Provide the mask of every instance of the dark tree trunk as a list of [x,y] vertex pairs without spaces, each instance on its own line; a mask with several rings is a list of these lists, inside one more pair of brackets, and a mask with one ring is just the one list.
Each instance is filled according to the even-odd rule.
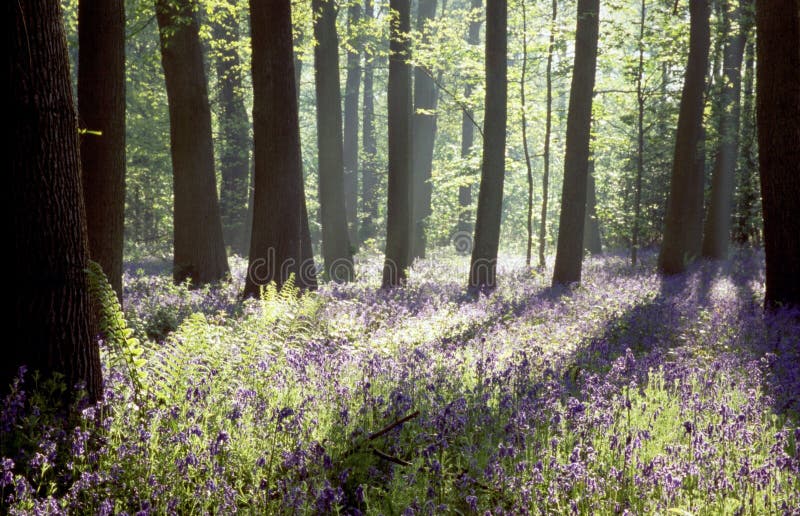
[[556,24],[558,5],[558,0],[552,0],[552,10],[549,40],[547,50],[546,81],[546,113],[543,158],[544,167],[543,170],[541,220],[539,230],[539,241],[538,266],[543,269],[545,265],[546,231],[549,191],[550,157],[550,144],[552,128],[552,68],[554,49]]
[[98,347],[93,326],[87,285],[88,247],[84,203],[82,195],[78,129],[71,86],[66,40],[59,3],[41,0],[8,3],[7,17],[10,27],[8,55],[9,85],[8,147],[11,213],[10,227],[13,246],[10,281],[13,308],[9,318],[14,343],[5,346],[0,375],[0,391],[4,396],[19,367],[25,364],[29,372],[40,371],[43,380],[61,372],[71,395],[74,384],[83,383],[92,401],[102,397],[102,381]]
[[684,271],[688,263],[694,260],[700,253],[701,243],[703,188],[703,167],[698,165],[702,152],[703,127],[702,129],[705,80],[709,62],[710,33],[709,22],[710,9],[708,0],[690,0],[691,25],[689,54],[680,107],[670,192],[667,208],[663,240],[659,258],[659,270],[666,274],[676,274]]
[[599,0],[578,0],[578,7],[574,64],[569,103],[567,127],[564,180],[563,184],[557,250],[552,284],[567,284],[580,281],[583,252],[583,239],[587,192],[587,180],[590,156],[590,137],[593,91],[595,79],[599,22]]
[[174,282],[180,283],[188,279],[196,286],[219,280],[228,273],[216,187],[210,113],[206,80],[193,0],[156,0],[156,9],[161,41],[161,51],[169,105],[174,197]]
[[723,61],[723,70],[724,78],[722,82],[719,111],[718,145],[712,175],[712,186],[702,250],[703,257],[713,259],[724,259],[728,256],[731,228],[731,208],[738,150],[740,106],[741,68],[748,29],[746,21],[750,16],[742,16],[739,0],[734,0],[734,5],[730,12],[727,0],[722,6],[726,40]]
[[734,238],[739,244],[758,243],[761,225],[761,210],[758,204],[759,194],[756,132],[755,127],[755,101],[754,88],[755,66],[755,42],[751,40],[746,46],[745,59],[745,68],[743,81],[740,146],[740,154],[738,158],[738,182],[737,219]]
[[[228,6],[224,5],[216,13],[219,17],[213,27],[214,38],[221,47],[215,57],[215,64],[218,83],[218,96],[219,108],[218,119],[220,140],[218,144],[221,180],[220,189],[220,207],[224,241],[238,254],[243,255],[247,250],[247,233],[250,228],[246,226],[249,195],[248,189],[250,170],[249,157],[250,145],[248,116],[246,112],[240,58],[235,46],[239,40],[239,32],[238,21]],[[226,4],[234,1],[226,0]]]
[[125,10],[123,0],[80,0],[79,5],[79,34],[78,98],[80,127],[89,131],[81,137],[80,146],[83,190],[86,210],[89,250],[91,258],[100,264],[120,300],[122,295],[122,270],[125,194]]
[[486,77],[486,92],[484,125],[483,156],[474,243],[471,257],[469,283],[470,289],[491,289],[496,287],[496,266],[499,241],[503,197],[507,111],[507,0],[487,0],[486,15],[486,48],[485,55]]
[[766,258],[766,285],[765,306],[769,308],[784,306],[800,306],[800,219],[797,208],[800,195],[800,101],[800,0],[756,0],[757,54],[757,121],[761,186],[764,221],[764,239]]
[[[377,150],[374,121],[373,78],[373,64],[375,57],[371,57],[365,53],[364,68],[363,109],[363,120],[362,139],[364,160],[361,165],[362,169],[361,194],[361,210],[363,214],[363,219],[360,225],[360,242],[375,238],[377,233],[376,227],[378,218],[378,179],[376,169],[376,156]],[[365,16],[370,20],[373,16],[373,6],[371,0],[365,0]]]
[[410,0],[390,0],[390,10],[396,11],[397,15],[391,19],[388,91],[388,199],[386,247],[382,283],[384,289],[404,285],[411,252],[412,223],[411,132],[411,78],[410,67],[407,62],[410,56],[410,47],[407,35],[410,30]]
[[[458,228],[458,232],[471,235],[473,231],[473,217],[471,212],[472,200],[472,185],[464,185],[459,187],[459,204],[460,208]],[[473,112],[469,110],[462,113],[461,154],[462,159],[468,158],[473,151],[475,122]],[[470,21],[468,29],[467,40],[468,45],[477,46],[480,42],[481,15]],[[482,0],[471,0],[470,6],[473,13],[482,9]],[[472,91],[472,86],[468,83],[465,87],[464,98],[470,98]],[[467,253],[473,249],[465,249]]]
[[317,43],[314,50],[317,110],[319,194],[322,228],[322,246],[325,270],[325,275],[333,282],[346,282],[354,278],[352,256],[348,234],[344,186],[341,94],[339,81],[338,40],[336,29],[336,11],[334,0],[312,0],[312,10],[314,14],[314,35]]
[[590,155],[587,174],[587,188],[586,205],[584,225],[583,248],[593,255],[599,255],[603,253],[599,222],[597,214],[597,204],[596,185],[594,175],[594,159]]
[[[345,87],[344,110],[344,130],[343,151],[344,185],[348,233],[351,245],[356,248],[358,247],[358,155],[359,150],[358,143],[359,121],[358,110],[361,75],[360,54],[357,41],[350,47],[347,52],[347,71]],[[361,16],[361,5],[352,3],[348,9],[348,24],[351,30],[359,23]]]
[[254,214],[248,272],[244,292],[246,296],[258,296],[261,286],[274,281],[279,288],[294,274],[295,285],[305,289],[316,287],[313,262],[306,263],[303,251],[304,222],[307,226],[301,156],[297,98],[295,81],[290,0],[274,3],[269,6],[257,0],[250,0],[254,105],[253,110],[255,154]]
[[[417,66],[414,72],[414,90],[413,141],[412,145],[413,151],[412,167],[413,185],[413,233],[412,258],[424,258],[426,245],[425,225],[432,212],[431,202],[432,196],[431,177],[433,154],[437,125],[435,111],[437,107],[437,90],[431,72]],[[435,18],[436,0],[420,0],[418,8],[417,31],[423,33],[423,42],[429,42],[430,31],[425,32],[425,25]]]

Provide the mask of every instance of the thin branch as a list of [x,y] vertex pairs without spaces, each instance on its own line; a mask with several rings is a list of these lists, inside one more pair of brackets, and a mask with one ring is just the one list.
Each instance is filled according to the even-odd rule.
[[381,451],[373,447],[372,450],[373,454],[380,458],[399,465],[404,466],[410,466],[412,463],[399,458],[388,454]]
[[393,429],[419,416],[420,412],[418,410],[414,412],[397,420],[383,428],[371,434],[367,437],[367,441],[371,441],[387,433]]
[[436,87],[452,98],[462,111],[464,115],[468,118],[480,134],[482,139],[484,139],[484,134],[482,128],[478,125],[465,102],[459,100],[456,95],[449,90],[436,78],[430,72],[427,67],[419,66],[418,68],[422,70],[434,83]]

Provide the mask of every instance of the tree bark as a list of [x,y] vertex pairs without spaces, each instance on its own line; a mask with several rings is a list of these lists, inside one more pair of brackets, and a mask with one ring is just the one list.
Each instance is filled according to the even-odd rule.
[[761,211],[759,203],[759,194],[755,110],[754,80],[755,74],[755,42],[751,40],[746,44],[745,59],[745,66],[743,82],[741,123],[740,146],[740,154],[738,158],[738,181],[737,220],[734,239],[739,243],[744,244],[751,243],[756,244],[760,241],[759,236],[762,228]]
[[318,147],[319,197],[322,227],[322,245],[325,274],[332,282],[347,282],[354,278],[352,255],[348,234],[344,185],[341,94],[339,78],[338,43],[336,28],[336,11],[334,0],[312,0],[312,10],[314,14],[314,35],[317,43],[314,49],[314,57],[316,84]]
[[557,17],[558,7],[558,0],[552,0],[552,12],[549,39],[547,50],[546,81],[546,113],[544,143],[543,154],[543,170],[541,220],[539,228],[539,242],[538,265],[542,270],[545,266],[546,230],[548,206],[549,190],[550,160],[550,146],[552,127],[552,68],[555,39],[555,25]]
[[86,210],[89,250],[91,258],[100,264],[118,298],[122,300],[122,268],[124,225],[126,157],[125,150],[125,9],[123,0],[80,0],[78,10],[79,23],[78,27],[79,49],[78,84],[79,126],[87,131],[80,140],[83,191]]
[[526,251],[526,267],[530,268],[531,263],[533,240],[533,175],[531,159],[529,149],[527,131],[526,78],[528,62],[527,29],[527,16],[525,2],[521,2],[522,20],[522,38],[523,46],[522,65],[520,83],[521,120],[522,138],[522,142],[526,167],[527,191],[526,230],[527,228]]
[[[459,187],[459,203],[460,209],[458,231],[465,234],[472,234],[474,229],[471,210],[472,202],[472,185],[464,185]],[[467,159],[472,152],[474,141],[474,114],[470,109],[462,113],[461,148],[461,159]],[[468,29],[467,43],[472,46],[477,46],[480,42],[480,36],[481,16],[471,19]],[[470,5],[472,13],[482,9],[482,0],[471,0]],[[472,92],[472,86],[468,83],[465,87],[464,98],[468,99]],[[473,249],[465,249],[467,253]]]
[[173,279],[177,284],[189,279],[194,287],[219,280],[228,273],[216,187],[210,113],[206,79],[193,0],[156,0],[156,11],[160,34],[162,59],[170,114],[170,131],[174,195],[174,236]]
[[[420,67],[416,67],[414,73],[414,85],[413,144],[412,174],[413,178],[413,235],[412,258],[424,258],[427,241],[425,231],[425,225],[432,212],[431,202],[432,198],[431,177],[434,145],[437,128],[437,120],[435,112],[437,108],[438,93],[431,72]],[[423,42],[429,41],[430,32],[425,32],[425,25],[435,18],[436,0],[420,0],[418,7],[417,24],[417,31],[423,34]]]
[[232,0],[227,0],[218,11],[219,18],[212,27],[216,45],[221,45],[215,57],[215,65],[218,84],[218,96],[219,110],[218,119],[220,140],[218,146],[220,157],[220,207],[224,240],[236,253],[243,255],[247,250],[247,232],[250,228],[246,226],[249,195],[249,179],[250,171],[249,154],[250,150],[249,123],[245,105],[241,63],[236,46],[239,40],[239,32],[238,21],[232,11]]
[[[346,211],[349,238],[352,246],[358,248],[358,154],[359,150],[358,143],[359,121],[358,113],[359,95],[361,76],[360,53],[357,42],[352,42],[347,51],[347,71],[345,87],[344,110],[344,129],[343,150],[344,184]],[[357,4],[351,4],[348,9],[348,25],[352,32],[361,19],[361,6]]]
[[411,75],[408,60],[410,56],[410,46],[407,35],[410,31],[410,0],[390,0],[390,41],[388,99],[388,199],[386,247],[382,283],[383,288],[391,288],[404,284],[411,251],[412,224],[411,131]]
[[599,255],[603,253],[598,216],[597,215],[597,204],[596,185],[594,175],[594,157],[590,154],[587,173],[587,189],[586,206],[584,224],[583,248],[593,255]]
[[92,401],[102,397],[102,380],[98,346],[91,313],[87,282],[88,250],[86,215],[82,192],[78,129],[71,86],[66,40],[59,2],[40,0],[8,3],[7,19],[10,26],[8,57],[10,109],[7,152],[10,156],[11,208],[10,228],[14,250],[11,254],[12,312],[9,319],[14,342],[6,347],[0,371],[0,393],[5,395],[20,366],[25,365],[30,373],[39,370],[42,380],[63,373],[69,399],[74,392],[71,387],[82,383]]
[[294,274],[294,284],[303,289],[314,288],[316,284],[313,263],[306,263],[303,251],[303,222],[307,226],[301,156],[297,97],[295,80],[290,0],[266,4],[257,0],[250,0],[254,105],[253,110],[255,150],[254,221],[252,232],[248,271],[244,292],[245,296],[258,296],[261,286],[274,281],[279,288]]
[[599,0],[578,0],[578,7],[575,50],[575,57],[568,110],[564,180],[562,193],[558,240],[553,279],[553,284],[567,284],[580,281],[583,252],[583,235],[587,193],[587,180],[590,155],[590,137],[593,91],[595,79],[599,22]]
[[470,290],[496,288],[496,267],[502,209],[504,175],[507,113],[507,0],[487,0],[486,15],[486,46],[485,55],[486,77],[486,92],[484,125],[483,156],[474,243],[471,257],[469,283]]
[[700,238],[702,225],[703,180],[702,167],[697,165],[703,151],[700,147],[703,136],[703,114],[705,79],[709,63],[710,36],[709,19],[710,10],[708,0],[690,0],[691,27],[690,36],[690,48],[680,107],[670,192],[667,208],[663,240],[658,262],[659,271],[666,274],[682,273],[688,264],[700,254],[701,246]]
[[645,98],[643,85],[644,73],[644,40],[646,20],[646,0],[642,0],[640,8],[640,18],[638,44],[638,64],[636,80],[637,114],[637,140],[636,173],[634,196],[634,213],[631,244],[631,265],[635,266],[638,258],[640,221],[641,217],[641,206],[642,184],[644,169],[644,126]]
[[748,29],[747,16],[742,16],[740,1],[735,0],[731,10],[727,1],[722,4],[726,40],[723,59],[723,78],[720,97],[718,139],[718,145],[712,175],[711,194],[706,222],[702,253],[704,257],[719,260],[727,258],[729,249],[731,228],[731,208],[739,141],[741,68]]
[[800,196],[800,94],[800,0],[756,0],[757,56],[757,121],[766,262],[766,283],[765,306],[769,309],[785,306],[800,307],[800,218],[797,213],[797,203]]
[[[361,242],[375,238],[377,233],[376,227],[378,218],[378,179],[376,169],[376,160],[377,148],[374,121],[374,108],[373,89],[374,73],[373,69],[375,57],[365,54],[364,62],[363,115],[362,141],[364,158],[361,164],[362,169],[361,194],[361,210],[363,214],[363,219],[359,227]],[[368,20],[373,18],[373,5],[371,0],[365,0],[365,16]]]

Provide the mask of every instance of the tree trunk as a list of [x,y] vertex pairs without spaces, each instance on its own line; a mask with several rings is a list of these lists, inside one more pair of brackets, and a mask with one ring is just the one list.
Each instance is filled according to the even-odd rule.
[[483,156],[474,243],[471,257],[469,283],[470,289],[492,289],[496,287],[496,265],[499,242],[503,195],[507,114],[507,0],[487,0],[486,15],[486,46],[485,55],[486,77],[486,92],[484,125]]
[[728,255],[731,227],[731,208],[738,150],[740,107],[741,69],[748,28],[746,23],[747,17],[742,16],[741,9],[738,1],[734,0],[735,4],[729,12],[728,2],[723,3],[726,44],[724,49],[722,90],[720,97],[719,115],[718,146],[712,176],[712,186],[702,251],[704,257],[712,259],[725,259]]
[[527,176],[527,212],[526,227],[527,231],[526,248],[526,267],[530,268],[533,242],[533,174],[528,142],[527,130],[526,95],[526,76],[528,61],[527,30],[527,16],[525,2],[521,2],[522,20],[522,38],[523,46],[522,65],[520,83],[521,118],[522,140]]
[[79,126],[88,131],[80,139],[83,190],[86,210],[89,250],[91,258],[100,264],[120,300],[122,299],[122,268],[124,225],[126,156],[125,151],[125,9],[123,0],[80,0],[79,5],[79,51],[78,84]]
[[743,82],[743,97],[741,118],[740,154],[738,158],[738,179],[737,220],[734,239],[741,244],[754,243],[758,240],[759,228],[762,224],[761,217],[761,210],[758,204],[759,194],[756,132],[755,127],[755,101],[754,88],[755,66],[755,42],[751,40],[746,44],[745,59],[745,68]]
[[597,206],[596,185],[594,175],[594,158],[590,155],[587,174],[587,192],[584,225],[583,248],[593,255],[599,255],[603,253],[599,224],[597,213]]
[[[472,185],[464,185],[459,187],[459,204],[460,208],[458,228],[458,232],[471,235],[473,231],[473,219],[471,211],[472,201]],[[473,151],[475,122],[473,111],[469,110],[462,113],[461,150],[461,159],[467,159]],[[480,42],[480,36],[481,16],[476,16],[469,22],[467,41],[468,45],[477,46]],[[473,13],[482,9],[482,0],[471,0],[470,6]],[[472,94],[472,86],[468,83],[465,87],[464,96],[467,100]],[[472,251],[472,248],[463,250],[467,253]]]
[[546,81],[546,113],[543,158],[544,165],[543,170],[541,220],[539,230],[539,241],[538,266],[543,269],[545,265],[546,231],[549,191],[550,159],[550,145],[552,129],[552,67],[554,50],[558,0],[552,0],[552,12],[549,39],[547,50]]
[[[374,123],[373,70],[375,56],[370,56],[365,53],[364,65],[363,118],[362,141],[364,158],[362,163],[361,202],[361,210],[364,217],[359,227],[361,242],[375,238],[377,233],[376,227],[378,218],[378,179],[376,169],[376,160],[377,148]],[[365,0],[365,16],[370,20],[373,16],[373,6],[371,0]]]
[[58,372],[64,375],[69,397],[73,394],[72,387],[82,383],[92,401],[102,397],[101,369],[87,286],[88,247],[84,201],[82,193],[78,129],[71,86],[66,40],[59,2],[28,0],[23,3],[13,2],[8,6],[9,36],[8,63],[10,91],[7,152],[10,156],[11,208],[10,227],[13,245],[11,272],[13,310],[9,317],[14,343],[6,346],[0,372],[0,392],[4,396],[19,367],[25,365],[30,373],[39,370],[43,381]]
[[212,27],[216,45],[221,45],[215,57],[215,64],[218,83],[218,94],[219,110],[218,119],[220,140],[218,144],[221,170],[220,205],[224,241],[238,254],[243,255],[247,250],[246,244],[247,238],[246,233],[250,228],[246,226],[249,195],[248,189],[250,172],[249,155],[250,150],[249,123],[245,105],[240,58],[235,45],[239,42],[239,34],[238,21],[229,7],[233,0],[226,0],[217,13],[219,17]]
[[800,220],[797,209],[797,203],[800,196],[800,94],[800,0],[756,0],[757,54],[757,121],[760,171],[764,221],[764,237],[766,260],[766,285],[765,306],[770,309],[782,306],[800,306]]
[[174,236],[173,279],[177,284],[189,279],[194,287],[219,280],[228,273],[216,187],[210,113],[206,80],[193,0],[156,0],[157,19],[160,31],[161,51],[169,105],[174,197]]
[[567,284],[580,281],[583,252],[583,239],[587,192],[587,180],[590,155],[590,137],[593,91],[595,78],[599,22],[599,0],[578,0],[578,7],[574,66],[570,93],[566,141],[565,167],[562,194],[558,241],[553,280],[553,284]]
[[336,29],[336,11],[334,0],[312,0],[312,10],[314,14],[314,35],[317,43],[314,50],[317,110],[319,194],[322,228],[322,246],[325,270],[325,274],[332,282],[347,282],[354,278],[353,262],[348,233],[345,198],[342,132],[342,115],[338,57],[338,39]]
[[670,192],[667,208],[663,240],[659,258],[659,270],[666,274],[682,273],[688,264],[699,255],[701,244],[699,237],[701,233],[702,223],[703,180],[702,167],[698,165],[699,157],[704,153],[701,149],[705,78],[708,69],[710,40],[709,16],[710,10],[708,0],[690,0],[691,27],[690,36],[690,48],[680,107]]
[[410,30],[410,0],[390,0],[390,10],[397,13],[391,16],[388,97],[388,200],[386,245],[382,284],[385,289],[405,284],[411,249],[412,209],[411,146],[411,80],[410,67],[407,62],[410,56],[410,44],[406,36]]
[[[350,243],[354,248],[358,248],[358,212],[357,208],[358,194],[358,139],[359,119],[358,114],[359,94],[361,75],[360,52],[357,48],[359,42],[355,42],[355,49],[347,49],[347,72],[344,103],[344,142],[343,153],[345,200]],[[352,3],[348,9],[348,24],[351,29],[359,23],[361,16],[361,5]]]
[[292,37],[291,2],[287,0],[269,6],[257,0],[250,0],[254,105],[253,109],[255,154],[254,214],[248,272],[244,291],[245,295],[258,296],[261,286],[274,281],[279,288],[294,274],[294,284],[304,289],[316,287],[313,264],[304,263],[303,248],[303,227],[305,207]]
[[[412,258],[424,258],[426,243],[425,225],[432,212],[431,202],[432,198],[431,178],[434,144],[437,127],[436,111],[437,105],[437,90],[430,71],[426,71],[421,67],[416,67],[414,74],[414,87],[413,144],[412,174],[413,178],[413,235]],[[436,0],[420,0],[418,8],[417,31],[423,34],[423,44],[430,40],[430,31],[425,32],[425,25],[435,18]]]
[[643,85],[644,73],[644,41],[646,18],[646,0],[641,0],[638,46],[638,64],[636,80],[637,114],[637,140],[636,173],[634,196],[634,214],[631,244],[631,265],[635,266],[638,258],[641,211],[642,182],[644,169],[644,126],[645,98]]

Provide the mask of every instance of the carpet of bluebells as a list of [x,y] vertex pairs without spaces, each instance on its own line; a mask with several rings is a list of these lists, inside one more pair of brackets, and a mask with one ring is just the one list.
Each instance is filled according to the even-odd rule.
[[528,270],[515,258],[501,259],[498,289],[489,295],[471,296],[464,291],[467,259],[439,253],[413,267],[408,288],[380,291],[380,259],[359,262],[360,281],[347,285],[325,285],[319,293],[296,298],[289,292],[266,291],[262,300],[239,301],[244,265],[238,261],[232,282],[198,291],[170,284],[168,273],[150,274],[132,267],[125,277],[125,317],[144,347],[146,381],[137,389],[126,368],[105,366],[105,398],[98,406],[77,405],[81,415],[67,428],[54,424],[37,393],[54,385],[20,380],[2,406],[2,432],[16,438],[0,465],[0,511],[15,514],[226,514],[238,511],[267,514],[797,514],[800,506],[800,318],[797,313],[763,314],[763,254],[741,251],[727,263],[698,263],[688,273],[664,279],[656,274],[653,255],[634,269],[620,255],[586,260],[582,286],[550,288],[549,274]]

